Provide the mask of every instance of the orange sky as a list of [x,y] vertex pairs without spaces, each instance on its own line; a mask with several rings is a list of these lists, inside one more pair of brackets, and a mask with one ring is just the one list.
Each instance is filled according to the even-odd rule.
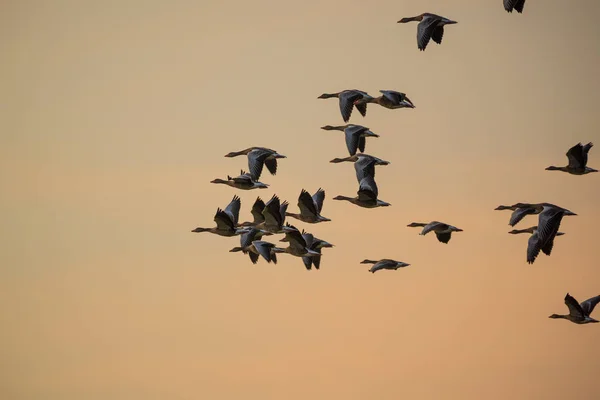
[[[340,1],[325,0],[290,3],[272,0],[213,2],[106,1],[100,2],[60,1],[0,1],[0,114],[0,202],[3,213],[0,260],[0,397],[4,399],[85,400],[124,399],[401,399],[594,399],[595,372],[600,366],[600,327],[547,318],[551,313],[567,313],[563,300],[566,291],[581,301],[600,293],[596,226],[600,174],[577,176],[543,170],[550,165],[566,165],[565,151],[578,142],[600,142],[597,106],[600,102],[598,1],[527,1],[524,14],[506,14],[500,0]],[[210,227],[217,207],[225,207],[236,192],[242,199],[241,220],[250,220],[250,208],[258,194],[266,200],[276,193],[296,212],[299,190],[315,191],[322,186],[327,192],[322,214],[333,221],[316,225],[293,222],[337,246],[323,251],[322,270],[306,272],[300,259],[281,254],[279,264],[251,263],[244,255],[228,252],[240,240],[190,232],[196,226]],[[329,164],[330,158],[347,156],[342,132],[320,130],[319,126],[343,124],[336,100],[317,100],[318,95],[352,87],[376,94],[381,89],[405,91],[417,107],[413,110],[389,110],[370,104],[366,119],[354,112],[351,122],[366,125],[382,137],[367,141],[367,152],[392,162],[377,171],[380,198],[393,206],[371,210],[331,200],[335,195],[355,196],[357,187],[352,164]],[[518,202],[552,202],[580,214],[564,219],[551,257],[541,255],[532,266],[525,262],[527,235],[507,235],[510,212],[493,211],[497,205]],[[222,155],[251,146],[266,146],[286,155],[276,176],[262,173],[268,190],[242,192],[208,181],[240,172],[247,160]],[[459,22],[447,28],[443,43],[418,52],[415,23],[400,25],[395,21],[424,12],[437,13]],[[434,218],[463,228],[447,246],[405,225]],[[362,259],[394,258],[412,264],[403,270],[368,273]],[[589,166],[600,169],[600,148],[590,150]],[[537,218],[528,216],[518,227],[536,225]]]

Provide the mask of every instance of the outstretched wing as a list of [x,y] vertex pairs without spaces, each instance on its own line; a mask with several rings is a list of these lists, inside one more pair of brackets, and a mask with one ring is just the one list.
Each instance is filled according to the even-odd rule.
[[569,310],[570,315],[577,318],[581,319],[585,319],[585,314],[582,308],[578,302],[568,293],[567,293],[564,300]]
[[360,93],[353,91],[343,91],[339,96],[339,101],[340,111],[343,118],[344,122],[348,122],[351,116],[354,105],[354,101],[362,98],[362,95]]
[[509,225],[514,227],[517,223],[521,221],[526,215],[534,214],[536,210],[533,208],[517,208],[511,215],[509,223]]
[[316,193],[312,196],[313,202],[314,202],[317,209],[318,213],[321,213],[322,210],[325,197],[325,191],[321,188],[319,188]]
[[428,17],[430,18],[425,18],[418,24],[417,29],[417,42],[419,50],[424,51],[428,44],[438,21],[436,18]]
[[600,301],[600,295],[588,299],[581,303],[580,305],[584,313],[588,316],[592,313],[595,307]]
[[572,147],[567,151],[566,155],[568,158],[569,163],[569,167],[574,168],[578,168],[576,169],[582,168],[585,166],[583,158],[583,144],[579,143]]
[[224,212],[230,217],[233,222],[233,226],[237,226],[239,219],[239,214],[241,205],[241,201],[239,196],[235,195],[232,200],[225,209]]
[[541,244],[539,240],[537,232],[535,232],[535,233],[531,235],[528,241],[527,254],[527,262],[532,265],[539,254],[541,249]]
[[436,232],[436,236],[439,241],[443,243],[448,243],[451,238],[451,232],[440,233]]

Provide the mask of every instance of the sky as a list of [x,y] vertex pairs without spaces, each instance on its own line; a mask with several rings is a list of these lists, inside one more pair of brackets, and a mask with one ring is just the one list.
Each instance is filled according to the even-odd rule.
[[[568,313],[563,301],[567,291],[580,301],[600,294],[599,248],[593,235],[599,223],[600,174],[577,176],[543,170],[550,165],[567,165],[566,151],[575,143],[600,142],[598,65],[600,61],[598,1],[527,1],[523,14],[505,12],[500,0],[344,1],[323,0],[292,3],[271,0],[239,1],[23,1],[0,1],[0,211],[2,215],[0,269],[0,398],[17,400],[124,399],[398,399],[592,399],[597,395],[593,384],[600,362],[600,327],[547,318],[552,313]],[[333,221],[314,225],[292,222],[336,246],[325,250],[320,270],[307,271],[299,258],[281,254],[278,264],[252,264],[244,254],[227,252],[240,240],[190,230],[214,226],[213,215],[238,193],[242,201],[241,220],[250,220],[250,207],[259,194],[265,201],[275,193],[297,213],[297,198],[303,188],[313,193],[321,186],[327,193],[322,214]],[[318,95],[354,88],[376,94],[382,89],[405,91],[417,108],[392,110],[369,104],[366,118],[354,112],[350,122],[367,126],[381,137],[368,139],[366,152],[392,162],[376,171],[380,198],[393,206],[369,210],[331,199],[337,195],[355,196],[358,188],[352,164],[329,164],[329,159],[348,155],[341,132],[319,130],[322,125],[343,125],[336,99],[318,100]],[[551,256],[540,255],[533,265],[526,264],[527,235],[508,235],[510,211],[493,211],[499,204],[551,202],[579,214],[564,219]],[[275,176],[262,173],[269,189],[244,192],[208,182],[246,169],[246,158],[224,158],[224,154],[252,146],[270,147],[285,155]],[[397,24],[398,19],[431,11],[459,22],[447,28],[441,46],[431,42],[424,53],[416,48],[416,23]],[[464,229],[445,245],[406,224],[440,220]],[[405,269],[369,274],[363,259],[392,258],[412,264]],[[590,150],[588,166],[600,169],[600,148]],[[517,228],[536,225],[537,219],[529,215]]]

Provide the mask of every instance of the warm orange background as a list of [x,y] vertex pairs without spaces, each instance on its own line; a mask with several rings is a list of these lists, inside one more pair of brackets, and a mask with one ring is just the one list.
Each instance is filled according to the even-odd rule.
[[[551,313],[567,313],[563,298],[567,291],[581,301],[600,293],[600,271],[597,233],[600,174],[577,176],[543,170],[550,165],[566,165],[565,151],[578,142],[596,141],[588,166],[600,168],[599,2],[527,1],[524,15],[505,13],[500,0],[362,1],[104,1],[50,1],[1,1],[0,6],[0,165],[2,221],[0,263],[0,398],[5,399],[237,399],[596,399],[596,379],[600,360],[600,327],[547,319]],[[323,214],[334,221],[317,225],[293,222],[337,246],[325,250],[321,271],[306,272],[300,259],[282,254],[279,264],[251,264],[245,256],[227,252],[239,239],[189,232],[197,226],[213,226],[212,215],[238,192],[242,198],[242,221],[250,218],[249,208],[259,193],[266,201],[274,193],[289,201],[293,213],[301,187],[313,192],[320,186],[327,191]],[[342,133],[319,130],[324,124],[342,124],[336,100],[316,100],[321,93],[357,88],[377,95],[379,88],[405,91],[418,108],[411,110],[388,110],[370,104],[366,119],[354,112],[351,122],[363,124],[382,136],[367,141],[367,152],[393,162],[376,173],[381,197],[393,207],[370,210],[331,200],[338,193],[354,197],[357,187],[352,164],[328,164],[330,158],[347,156]],[[525,263],[526,235],[508,236],[510,211],[494,211],[495,206],[519,201],[556,203],[580,215],[565,218],[552,257],[541,255],[533,266]],[[226,159],[223,154],[255,145],[273,148],[288,156],[276,175],[262,174],[268,190],[243,192],[208,182],[246,168],[246,158]],[[396,20],[428,11],[459,21],[447,28],[442,46],[431,43],[424,53],[416,50],[416,23],[401,25]],[[445,245],[405,224],[438,219],[465,229]],[[361,259],[388,257],[411,263],[407,269],[369,274]],[[536,225],[537,218],[528,216],[518,227]]]

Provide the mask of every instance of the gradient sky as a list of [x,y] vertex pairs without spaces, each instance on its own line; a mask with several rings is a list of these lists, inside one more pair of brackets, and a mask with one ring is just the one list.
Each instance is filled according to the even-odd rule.
[[[549,314],[568,312],[562,300],[568,291],[580,301],[600,293],[599,247],[596,237],[600,174],[577,176],[543,170],[550,165],[566,165],[566,150],[578,142],[600,142],[598,65],[600,60],[598,1],[527,1],[524,14],[506,14],[500,0],[346,1],[321,0],[290,3],[279,1],[22,1],[0,1],[0,174],[2,218],[0,268],[0,398],[7,399],[81,400],[130,399],[345,399],[591,399],[597,397],[596,378],[600,360],[600,327],[548,319]],[[236,192],[242,198],[241,220],[247,220],[257,194],[267,201],[274,193],[289,201],[293,213],[302,187],[312,193],[321,186],[327,191],[323,214],[333,221],[317,225],[294,223],[337,246],[324,251],[321,271],[306,271],[300,259],[282,254],[279,264],[251,264],[245,255],[227,252],[239,239],[189,232],[197,226],[211,227],[216,208],[226,206]],[[343,124],[336,100],[316,100],[320,94],[353,88],[376,94],[381,89],[405,91],[417,107],[413,110],[389,110],[370,104],[366,119],[355,112],[350,122],[366,125],[382,137],[367,141],[367,152],[392,162],[376,172],[380,195],[392,207],[368,210],[330,199],[339,194],[355,196],[357,187],[352,164],[328,164],[329,159],[347,156],[342,133],[319,130],[320,125]],[[525,263],[527,235],[507,235],[510,212],[493,211],[497,205],[518,202],[554,202],[580,215],[564,218],[551,258],[541,254],[533,266]],[[275,177],[263,172],[267,190],[244,192],[208,182],[246,168],[246,160],[222,155],[251,146],[267,146],[287,155]],[[397,25],[396,20],[426,11],[459,21],[447,28],[442,46],[430,43],[425,53],[416,49],[416,23]],[[436,218],[464,229],[446,245],[405,225]],[[363,259],[393,258],[412,264],[406,269],[369,274]],[[589,166],[600,169],[600,148],[590,151]],[[529,216],[516,227],[535,226],[537,218]]]

